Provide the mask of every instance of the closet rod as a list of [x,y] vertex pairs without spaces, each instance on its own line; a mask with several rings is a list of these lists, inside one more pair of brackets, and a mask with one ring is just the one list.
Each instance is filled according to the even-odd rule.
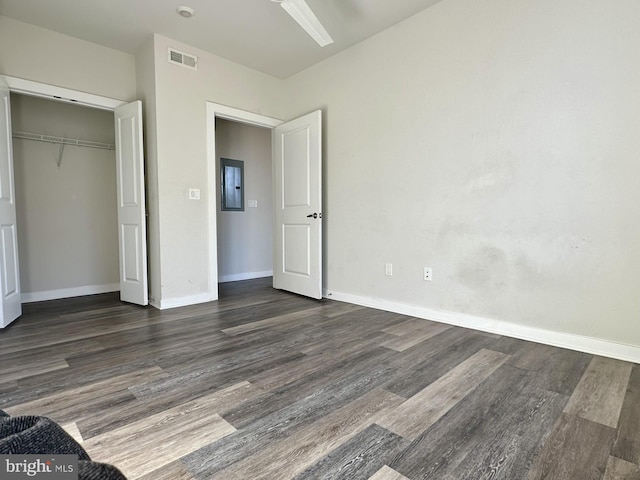
[[112,150],[115,150],[115,145],[104,143],[60,137],[30,133],[22,132],[13,132],[13,138],[17,138],[38,141],[63,145],[70,145],[93,148]]

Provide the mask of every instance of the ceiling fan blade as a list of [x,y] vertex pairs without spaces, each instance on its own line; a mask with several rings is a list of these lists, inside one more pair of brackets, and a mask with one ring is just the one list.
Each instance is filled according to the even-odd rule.
[[322,47],[330,44],[334,41],[304,0],[283,0],[279,2],[284,10],[318,43]]

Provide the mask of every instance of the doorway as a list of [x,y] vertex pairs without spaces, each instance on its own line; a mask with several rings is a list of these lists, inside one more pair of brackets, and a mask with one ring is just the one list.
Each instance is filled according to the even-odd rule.
[[[272,133],[268,128],[217,118],[215,122],[216,148],[216,166],[217,178],[215,195],[219,200],[217,212],[218,279],[220,283],[268,277],[273,276],[273,235],[272,157]],[[222,174],[222,168],[229,165],[236,167],[226,169],[238,172],[232,186],[224,182],[226,176]],[[241,204],[230,208],[225,208],[225,199],[231,194],[223,195],[223,189],[232,192]]]
[[[216,125],[220,121],[226,121],[239,125],[268,129],[269,133],[274,128],[282,123],[281,120],[210,102],[207,102],[207,157],[208,169],[207,190],[211,194],[207,195],[209,216],[209,293],[211,300],[217,300],[219,296],[218,284],[224,277],[220,277],[219,272],[225,275],[219,267],[218,260],[219,240],[218,219],[220,211],[219,160],[220,155],[218,151]],[[271,166],[269,172],[269,180],[272,184]],[[230,282],[233,277],[226,277]],[[269,154],[270,160],[272,155],[272,150]],[[257,211],[261,210],[258,203]]]
[[[286,122],[273,118],[207,102],[208,192],[216,192],[218,172],[216,161],[217,153],[215,124],[218,118],[269,128],[272,133],[272,168],[274,208],[273,225],[273,287],[318,299],[322,298],[322,114],[320,109]],[[218,196],[211,193],[208,197],[209,223],[209,294],[211,300],[218,300],[218,243],[217,212]]]

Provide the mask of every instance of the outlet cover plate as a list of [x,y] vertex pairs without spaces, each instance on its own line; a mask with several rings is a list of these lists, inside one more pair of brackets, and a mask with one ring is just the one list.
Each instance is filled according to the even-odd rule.
[[424,267],[424,271],[423,272],[425,281],[431,281],[433,280],[432,275],[432,268],[430,267]]

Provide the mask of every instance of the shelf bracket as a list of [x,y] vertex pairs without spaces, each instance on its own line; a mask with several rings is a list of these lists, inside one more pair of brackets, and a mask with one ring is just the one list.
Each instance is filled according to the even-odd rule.
[[58,168],[60,168],[63,156],[64,149],[65,145],[65,143],[60,143],[59,154],[57,164]]

